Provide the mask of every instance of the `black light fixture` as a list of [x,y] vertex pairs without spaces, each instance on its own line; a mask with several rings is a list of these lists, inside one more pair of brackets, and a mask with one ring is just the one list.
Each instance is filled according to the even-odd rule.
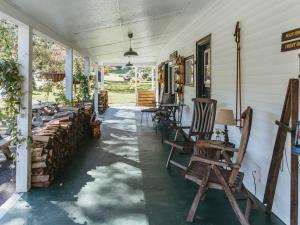
[[128,67],[132,67],[133,65],[132,63],[131,65],[130,58],[129,56],[129,62],[125,65]]
[[125,56],[127,57],[132,56],[138,56],[138,53],[134,51],[133,50],[131,46],[131,40],[133,36],[133,33],[129,32],[131,33],[128,33],[128,36],[130,40],[130,46],[129,51],[125,52],[124,55]]

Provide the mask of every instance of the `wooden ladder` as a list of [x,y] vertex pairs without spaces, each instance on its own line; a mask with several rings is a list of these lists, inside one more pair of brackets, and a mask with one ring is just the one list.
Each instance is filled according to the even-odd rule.
[[[266,204],[267,210],[269,212],[271,212],[272,207],[279,173],[284,151],[286,141],[287,133],[290,132],[291,134],[291,148],[294,144],[295,132],[298,120],[298,106],[299,84],[299,79],[290,79],[280,120],[275,122],[279,126],[278,129],[276,139],[274,147],[272,159],[269,171],[264,197],[263,203]],[[298,225],[298,156],[291,153],[291,171],[290,212],[290,225]]]

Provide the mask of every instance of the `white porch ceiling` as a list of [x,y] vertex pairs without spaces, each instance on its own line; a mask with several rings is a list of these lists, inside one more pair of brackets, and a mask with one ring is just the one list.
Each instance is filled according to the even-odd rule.
[[133,49],[139,53],[139,57],[131,59],[133,63],[155,63],[163,46],[171,39],[192,20],[209,0],[87,0],[4,0],[11,5],[11,6],[47,27],[70,42],[79,49],[86,53],[91,57],[105,63],[125,63],[129,60],[122,55],[129,47],[129,40],[127,36],[129,31],[134,33],[133,42]]

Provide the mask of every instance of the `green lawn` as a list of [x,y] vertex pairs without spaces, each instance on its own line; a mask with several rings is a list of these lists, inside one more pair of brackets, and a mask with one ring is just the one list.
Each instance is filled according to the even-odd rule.
[[[135,91],[135,84],[131,82],[123,81],[123,78],[119,76],[110,76],[112,75],[105,77],[105,88],[108,92],[109,104],[119,104],[134,103],[136,102]],[[138,90],[147,90],[151,89],[151,82],[147,81],[143,81],[139,83],[138,84]]]
[[[105,76],[105,88],[108,92],[109,105],[110,104],[119,104],[134,103],[136,102],[135,91],[135,87],[133,82],[124,81],[123,76],[114,74],[110,74],[109,76]],[[56,97],[57,99],[58,97],[56,88],[53,88],[53,92],[50,92],[48,97],[46,93],[47,92],[39,91],[34,91],[33,94],[33,100],[38,101],[55,101]],[[138,90],[150,90],[151,88],[151,81],[141,81],[138,85]],[[91,90],[91,97],[93,94],[93,90]],[[100,87],[100,82],[99,85]]]

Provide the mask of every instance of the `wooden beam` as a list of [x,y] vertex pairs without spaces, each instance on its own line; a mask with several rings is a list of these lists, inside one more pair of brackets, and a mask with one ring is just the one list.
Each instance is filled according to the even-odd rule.
[[[276,139],[274,146],[273,153],[270,166],[267,182],[265,191],[263,203],[265,203],[267,208],[267,212],[271,212],[272,207],[278,179],[281,164],[283,156],[284,149],[287,135],[287,130],[282,128],[280,125],[278,128]],[[290,80],[285,98],[285,100],[280,120],[280,123],[285,124],[287,127],[289,124],[291,112],[291,92],[290,90],[292,81]]]
[[[293,225],[297,225],[298,223],[298,191],[299,193],[298,186],[298,156],[291,153],[291,185],[290,196],[291,194],[290,201],[290,224]],[[293,79],[291,85],[291,126],[293,131],[294,131],[291,136],[291,146],[293,146],[295,142],[295,133],[298,120],[298,108],[299,84],[299,80],[297,79]]]

